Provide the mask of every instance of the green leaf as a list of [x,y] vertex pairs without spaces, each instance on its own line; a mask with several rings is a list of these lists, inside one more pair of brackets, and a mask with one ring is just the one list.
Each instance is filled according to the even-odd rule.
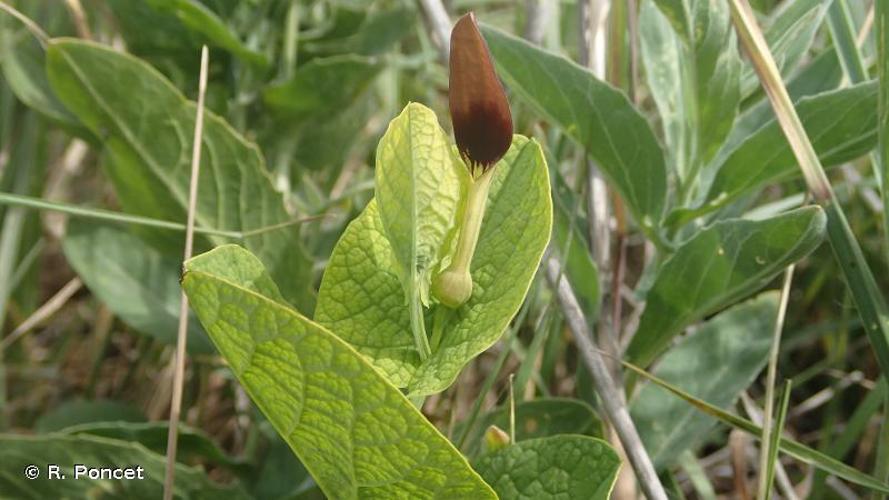
[[765,220],[750,220],[736,219],[719,222],[701,231],[681,246],[662,266],[647,297],[646,304],[638,329],[627,351],[628,361],[645,367],[688,325],[754,292],[787,266],[804,257],[818,246],[824,238],[826,219],[821,207],[813,206],[799,209]]
[[144,57],[159,56],[177,56],[194,64],[199,64],[199,53],[201,44],[196,33],[191,31],[176,17],[151,6],[149,2],[134,2],[130,0],[106,0],[106,4],[114,15],[121,36],[125,41],[128,52]]
[[[797,64],[807,53],[822,22],[831,0],[798,0],[791,2],[783,2],[770,16],[766,23],[768,27],[764,34],[770,50],[781,73],[785,77],[795,69]],[[747,97],[759,87],[759,82],[753,68],[749,64],[744,67],[742,74],[742,95]]]
[[371,91],[365,91],[355,102],[322,120],[309,120],[301,124],[296,131],[283,140],[293,140],[293,157],[294,163],[291,169],[291,175],[295,178],[305,174],[305,169],[320,170],[327,167],[336,172],[341,170],[357,139],[361,137],[361,132],[379,106]]
[[18,21],[0,10],[0,17],[3,27],[0,31],[0,61],[2,65],[3,77],[15,95],[21,102],[78,135],[90,135],[72,114],[66,109],[54,94],[47,79],[44,67],[45,51],[33,34],[20,25]]
[[481,458],[474,465],[481,475],[495,490],[501,500],[522,499],[535,500],[558,499],[577,499],[608,500],[621,464],[618,454],[604,441],[586,436],[561,435],[552,437],[521,441]]
[[[682,7],[682,1],[667,2],[663,1],[657,2],[659,9],[652,0],[645,0],[640,4],[639,21],[639,44],[640,54],[648,89],[657,108],[663,133],[668,165],[672,165],[683,176],[687,170],[685,163],[689,155],[691,135],[695,132],[688,128],[690,124],[686,112],[686,101],[689,97],[683,86],[683,60],[686,50],[679,36],[679,27],[671,26],[670,18],[665,15],[668,11],[664,4],[674,3]],[[681,19],[686,20],[683,6]]]
[[[654,370],[655,375],[716,406],[727,407],[733,403],[740,392],[750,385],[767,361],[777,310],[777,293],[770,292],[726,310],[705,323],[692,335],[683,339],[666,353]],[[661,468],[668,467],[686,450],[699,444],[716,422],[653,383],[648,383],[639,392],[631,405],[631,414],[644,444],[656,467]]]
[[371,201],[363,212],[349,224],[333,251],[321,282],[314,319],[344,340],[365,356],[397,387],[407,387],[420,361],[412,335],[409,308],[405,306],[404,293],[395,263],[395,256],[385,234],[375,199]]
[[354,55],[340,55],[330,57],[313,59],[296,70],[292,77],[285,81],[268,87],[263,92],[264,103],[274,111],[287,117],[288,122],[314,119],[322,121],[328,120],[331,114],[336,114],[356,100],[373,81],[374,77],[382,70],[383,65],[375,59]]
[[[877,138],[877,85],[873,81],[800,99],[796,106],[797,111],[809,137],[822,164],[826,166],[840,164],[864,155],[875,146]],[[772,118],[769,122],[750,135],[731,152],[716,173],[707,196],[707,202],[701,207],[709,211],[723,206],[741,196],[765,185],[800,174],[795,157],[776,120]]]
[[[67,260],[95,296],[105,304],[117,316],[131,327],[168,345],[176,345],[181,291],[179,285],[182,258],[163,253],[117,225],[101,224],[83,219],[71,219],[61,246]],[[203,329],[194,316],[190,314],[187,344],[189,352],[207,354],[215,352]]]
[[[653,0],[661,12],[663,17],[670,25],[673,31],[682,38],[682,40],[688,41],[692,35],[690,12],[687,4],[687,0]],[[646,34],[641,30],[639,35],[646,36]]]
[[554,212],[553,231],[551,247],[557,251],[565,264],[565,272],[572,283],[577,283],[575,289],[582,306],[591,320],[597,318],[600,306],[600,282],[598,268],[591,254],[589,244],[583,230],[586,226],[586,221],[578,215],[580,199],[574,194],[557,169],[551,167],[550,171],[555,211]]
[[488,26],[481,28],[493,55],[498,71],[508,87],[533,106],[536,111],[564,129],[565,133],[583,145],[625,201],[644,231],[650,235],[656,231],[666,203],[667,187],[663,153],[648,123],[622,92],[599,80],[590,72],[567,59],[542,50],[525,41]]
[[261,68],[266,67],[269,63],[266,56],[247,47],[214,12],[200,2],[189,0],[147,0],[148,4],[157,10],[174,16],[193,32],[201,34],[211,44],[224,49],[244,60]]
[[[566,434],[578,434],[599,437],[603,436],[602,423],[591,406],[580,400],[565,398],[542,398],[515,404],[515,427],[517,441]],[[504,430],[509,429],[509,406],[497,408],[480,416],[466,440],[465,452],[469,457],[477,456],[481,450],[481,442],[486,429],[491,425],[495,425]],[[454,435],[459,435],[463,425],[458,425]]]
[[[74,40],[52,40],[47,53],[47,71],[53,88],[63,103],[94,133],[103,138],[108,158],[105,167],[125,211],[155,218],[185,222],[186,215],[195,106],[154,69],[140,60],[100,45]],[[247,232],[291,222],[293,218],[285,211],[281,194],[275,191],[258,148],[238,134],[220,118],[206,111],[196,221],[198,226]],[[311,263],[301,247],[297,228],[289,226],[245,237],[244,244],[261,258],[272,274],[281,279],[284,296],[303,310],[312,310]],[[211,236],[210,243],[223,244],[225,239]],[[174,248],[181,248],[178,236]]]
[[516,135],[512,146],[503,159],[496,165],[486,211],[471,269],[474,285],[473,294],[467,303],[454,311],[436,303],[424,316],[434,319],[432,330],[441,329],[441,343],[433,348],[432,355],[421,363],[411,334],[410,313],[405,304],[394,253],[384,231],[377,201],[372,201],[361,215],[349,225],[331,255],[321,284],[315,319],[352,345],[363,354],[398,387],[407,387],[411,395],[426,395],[442,391],[451,384],[465,364],[495,343],[521,306],[550,236],[552,221],[552,207],[547,167],[539,144]]
[[[694,182],[697,171],[711,160],[727,136],[737,113],[740,100],[740,82],[741,62],[727,4],[723,1],[701,0],[688,0],[688,11],[694,31],[685,36],[685,43],[667,29],[668,20],[658,13],[649,2],[644,2],[640,18],[643,28],[640,32],[643,60],[646,64],[646,74],[653,73],[649,78],[649,87],[664,121],[666,138],[671,149],[678,146],[679,162],[676,167],[684,183]],[[686,133],[677,137],[677,131]]]
[[407,302],[417,297],[427,304],[432,273],[438,270],[442,260],[449,252],[461,201],[465,196],[468,173],[465,166],[452,156],[452,148],[433,111],[420,104],[412,103],[406,106],[400,115],[391,121],[377,148],[375,175],[375,197],[383,229],[392,250]]
[[[787,84],[787,90],[796,105],[800,99],[836,89],[842,81],[843,73],[835,51],[827,50],[813,58],[812,62],[795,74]],[[744,110],[738,117],[721,150],[711,163],[713,169],[724,163],[727,156],[751,135],[775,118],[774,112],[768,99],[764,98]]]
[[392,387],[365,359],[335,335],[280,303],[280,296],[261,262],[241,247],[226,245],[187,261],[183,285],[194,309],[231,369],[256,404],[299,457],[326,494],[332,498],[383,497],[494,498],[493,493],[459,453],[396,388]]
[[144,422],[146,419],[143,413],[137,408],[129,404],[112,400],[86,400],[79,398],[74,398],[66,401],[54,408],[42,414],[35,422],[34,426],[36,430],[42,433],[55,432],[71,426],[107,421],[134,422]]
[[[59,498],[107,498],[154,499],[163,497],[163,485],[165,474],[165,456],[147,450],[139,444],[94,436],[82,435],[49,434],[38,436],[7,435],[0,435],[0,461],[7,469],[5,473],[0,475],[0,489],[7,498],[34,499]],[[196,500],[224,498],[228,500],[248,499],[241,487],[226,487],[212,482],[202,470],[177,463],[176,468],[176,480],[173,493],[175,498]],[[74,464],[81,464],[93,467],[142,467],[143,480],[90,479],[82,476],[75,479]],[[23,472],[28,465],[38,465],[40,478],[32,480],[26,479]],[[65,476],[65,480],[48,478],[47,464],[57,464],[60,468],[59,473]]]

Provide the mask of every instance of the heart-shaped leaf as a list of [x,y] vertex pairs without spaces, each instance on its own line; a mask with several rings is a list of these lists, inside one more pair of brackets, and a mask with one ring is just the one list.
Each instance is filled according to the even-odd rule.
[[520,441],[483,457],[474,464],[481,475],[494,489],[501,500],[537,500],[576,499],[607,500],[615,483],[621,462],[616,452],[604,441],[586,436],[572,435],[561,435],[551,437]]
[[[547,169],[539,144],[516,135],[512,147],[495,167],[484,220],[472,264],[473,293],[468,302],[453,310],[435,302],[424,316],[431,319],[432,354],[422,363],[416,350],[410,323],[410,313],[401,288],[399,264],[380,215],[379,200],[371,202],[362,214],[349,225],[334,250],[322,280],[315,319],[345,340],[366,356],[399,387],[407,387],[412,395],[432,394],[448,387],[466,363],[496,342],[521,305],[550,236],[552,221],[552,207]],[[435,176],[450,175],[442,172],[445,166],[428,173]],[[411,218],[410,212],[403,212],[393,217]],[[452,216],[437,213],[435,220]],[[429,224],[415,219],[416,224]]]
[[281,303],[281,296],[259,260],[241,247],[225,245],[187,261],[182,285],[202,324],[244,388],[330,498],[495,498],[493,493],[456,450],[397,389],[388,383],[360,354],[334,334]]

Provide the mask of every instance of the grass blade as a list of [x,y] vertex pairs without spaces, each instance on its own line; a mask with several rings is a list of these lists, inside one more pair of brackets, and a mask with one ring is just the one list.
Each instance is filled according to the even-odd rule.
[[774,426],[768,440],[768,446],[762,448],[766,450],[767,464],[766,470],[760,472],[764,477],[764,490],[759,498],[764,499],[771,498],[771,489],[774,479],[776,468],[775,464],[777,463],[779,446],[779,441],[786,418],[792,384],[790,380],[786,380],[782,392],[778,412],[775,418]]
[[[762,436],[761,440],[765,443],[770,443],[769,449],[761,447],[759,474],[758,498],[763,499],[770,498],[769,493],[774,473],[774,456],[771,449],[771,444],[773,440],[772,420],[774,396],[774,389],[781,335],[785,318],[794,269],[793,264],[786,269],[772,341],[767,372],[765,403],[763,413]],[[774,435],[780,435],[781,423],[776,418]]]

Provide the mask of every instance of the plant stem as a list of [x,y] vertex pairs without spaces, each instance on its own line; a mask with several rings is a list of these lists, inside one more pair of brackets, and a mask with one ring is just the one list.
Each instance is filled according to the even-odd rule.
[[447,268],[436,277],[433,283],[433,294],[445,305],[452,308],[459,307],[471,297],[473,285],[470,271],[472,261],[478,240],[494,170],[492,167],[469,183],[458,236],[457,246],[453,259]]
[[582,359],[589,369],[597,393],[601,399],[603,409],[616,432],[627,455],[643,492],[651,500],[666,500],[667,496],[630,416],[622,396],[620,387],[612,377],[599,350],[595,346],[590,336],[591,330],[574,293],[565,276],[561,276],[561,264],[552,256],[547,263],[547,278],[555,292]]
[[457,249],[450,267],[462,270],[469,270],[478,240],[479,235],[494,169],[491,168],[470,184],[467,193],[467,198],[460,230]]

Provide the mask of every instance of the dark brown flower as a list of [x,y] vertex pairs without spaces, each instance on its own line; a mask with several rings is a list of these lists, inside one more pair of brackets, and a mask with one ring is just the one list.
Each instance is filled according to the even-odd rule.
[[449,92],[449,105],[457,147],[475,177],[486,170],[503,156],[511,145],[513,131],[511,114],[504,90],[494,71],[488,47],[479,31],[473,12],[461,17],[452,30],[451,38]]

